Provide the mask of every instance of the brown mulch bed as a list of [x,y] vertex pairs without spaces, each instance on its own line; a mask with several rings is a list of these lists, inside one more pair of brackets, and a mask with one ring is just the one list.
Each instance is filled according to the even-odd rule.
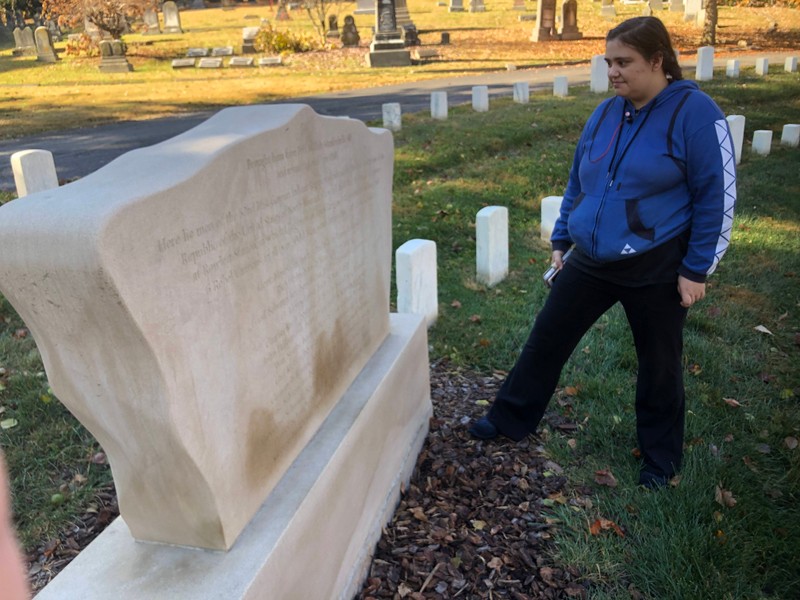
[[[502,373],[487,376],[460,369],[440,360],[431,366],[431,392],[434,411],[429,433],[411,479],[390,523],[385,526],[359,599],[395,598],[467,598],[550,599],[587,596],[577,572],[554,565],[549,558],[554,520],[547,517],[545,500],[564,502],[566,481],[560,466],[548,458],[544,449],[533,436],[522,442],[500,441],[482,442],[471,439],[465,428],[470,419],[482,414],[500,386]],[[28,554],[29,581],[34,592],[38,592],[119,514],[113,485],[99,491],[90,512],[75,519],[70,528]],[[551,429],[569,431],[574,425],[553,414],[546,417]]]

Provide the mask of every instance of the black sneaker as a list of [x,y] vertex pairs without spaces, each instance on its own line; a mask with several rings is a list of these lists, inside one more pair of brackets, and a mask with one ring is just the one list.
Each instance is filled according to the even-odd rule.
[[646,470],[640,471],[639,481],[639,485],[641,485],[648,489],[654,490],[667,487],[671,478],[663,475],[658,475]]
[[499,433],[496,426],[486,417],[484,416],[473,423],[468,430],[473,437],[484,440],[492,439],[497,437]]

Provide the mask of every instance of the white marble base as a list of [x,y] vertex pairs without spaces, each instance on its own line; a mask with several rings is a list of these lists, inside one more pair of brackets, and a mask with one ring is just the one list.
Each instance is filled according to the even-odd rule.
[[392,517],[401,490],[409,480],[426,435],[431,414],[426,327],[420,316],[392,314],[390,333],[228,552],[135,542],[122,518],[118,518],[37,596],[38,600],[137,600],[158,598],[203,600],[220,599],[351,599],[362,584],[383,525]]

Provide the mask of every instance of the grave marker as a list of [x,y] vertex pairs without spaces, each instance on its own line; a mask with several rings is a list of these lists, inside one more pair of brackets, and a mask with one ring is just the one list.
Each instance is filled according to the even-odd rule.
[[797,148],[796,147],[800,146],[800,124],[785,124],[782,130],[781,145]]
[[448,116],[448,105],[447,92],[444,91],[431,92],[431,105],[430,109],[432,118],[439,120],[446,120]]
[[540,236],[542,240],[549,242],[551,237],[554,226],[560,214],[560,210],[563,199],[563,196],[549,196],[542,199],[541,204]]
[[54,63],[59,59],[53,47],[51,33],[46,27],[41,26],[36,28],[34,34],[37,56],[37,61],[49,63]]
[[695,79],[698,81],[709,81],[713,79],[714,46],[705,46],[698,49],[697,54],[697,61]]
[[529,82],[526,81],[522,82],[515,82],[513,85],[513,101],[517,103],[525,104],[529,103],[530,93],[530,86]]
[[735,162],[737,165],[741,163],[743,145],[744,141],[745,125],[746,120],[744,116],[740,115],[730,115],[726,117],[731,133],[731,137],[734,145],[735,155]]
[[144,35],[149,35],[162,34],[157,11],[153,7],[148,7],[143,14],[143,20],[145,27]]
[[[172,140],[125,154],[97,172],[68,185],[10,202],[0,208],[0,286],[36,337],[53,390],[102,444],[112,467],[122,515],[40,593],[42,600],[79,596],[82,600],[152,598],[353,598],[383,524],[390,517],[425,437],[430,411],[426,332],[421,317],[389,315],[393,147],[391,134],[351,119],[322,117],[303,105],[231,107]],[[166,544],[136,544],[133,537]],[[229,549],[225,552],[206,552],[197,548]]]
[[162,6],[162,11],[164,23],[164,33],[183,33],[181,25],[179,10],[177,4],[172,0],[166,0]]
[[785,72],[793,73],[797,71],[798,67],[798,57],[788,57],[785,59],[784,68]]
[[393,132],[400,131],[402,127],[402,115],[400,103],[386,103],[382,105],[383,126]]
[[437,254],[436,243],[430,240],[414,239],[406,242],[397,249],[395,254],[397,295],[397,309],[399,314],[409,313],[425,317],[428,327],[432,326],[438,318],[438,305]]
[[472,86],[472,106],[474,111],[479,112],[487,112],[489,109],[489,101],[488,86]]
[[608,72],[608,67],[605,62],[605,55],[594,55],[591,60],[590,91],[594,93],[606,93],[609,87]]
[[555,19],[556,13],[555,0],[538,0],[536,17],[537,25],[532,31],[530,40],[534,42],[551,40],[556,39],[556,32]]
[[730,78],[738,78],[740,74],[740,61],[736,59],[729,59],[726,64],[726,76]]
[[562,6],[562,25],[560,33],[560,39],[565,40],[576,40],[582,38],[582,34],[579,30],[577,24],[577,0],[566,0]]
[[563,97],[568,96],[568,76],[558,76],[554,78],[553,88],[553,92],[554,96]]
[[766,156],[769,155],[771,148],[772,136],[773,134],[771,130],[756,130],[753,135],[752,148],[753,153]]
[[476,277],[479,282],[491,287],[502,281],[507,276],[509,259],[508,236],[508,208],[499,206],[491,206],[481,209],[476,215]]
[[55,165],[52,153],[46,150],[36,149],[31,149],[13,153],[10,158],[18,198],[41,191],[57,188],[59,184]]
[[762,76],[768,75],[769,67],[769,63],[768,58],[757,58],[755,62],[755,74]]

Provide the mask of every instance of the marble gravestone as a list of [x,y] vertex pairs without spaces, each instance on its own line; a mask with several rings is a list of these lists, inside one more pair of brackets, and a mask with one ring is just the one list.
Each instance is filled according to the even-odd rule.
[[[264,597],[265,590],[293,590],[300,597],[336,597],[358,583],[371,550],[424,441],[430,409],[426,337],[423,319],[389,314],[393,148],[392,134],[351,119],[318,116],[304,104],[228,108],[176,138],[125,154],[93,174],[58,189],[39,192],[0,206],[0,288],[33,332],[55,394],[101,443],[112,467],[122,517],[41,593],[43,598],[61,598],[73,586],[92,588],[81,598],[140,598],[157,589],[167,597],[215,598]],[[203,554],[184,546],[229,551]],[[134,539],[167,544],[135,544]]]
[[163,33],[183,33],[180,16],[179,9],[176,3],[172,0],[168,0],[163,3],[162,8],[164,24]]

